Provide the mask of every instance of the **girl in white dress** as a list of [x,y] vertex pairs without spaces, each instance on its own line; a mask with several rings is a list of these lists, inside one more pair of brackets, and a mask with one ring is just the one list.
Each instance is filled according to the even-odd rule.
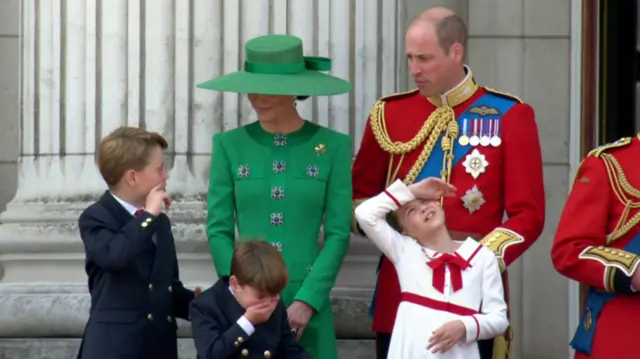
[[436,199],[443,196],[453,196],[456,188],[436,178],[428,178],[408,186],[398,180],[391,185],[382,193],[364,202],[355,209],[355,217],[364,232],[396,267],[402,293],[402,301],[399,306],[389,349],[388,359],[480,359],[477,340],[493,338],[508,329],[507,306],[504,300],[503,287],[497,260],[492,252],[471,238],[461,242],[452,240],[445,225],[445,216]]

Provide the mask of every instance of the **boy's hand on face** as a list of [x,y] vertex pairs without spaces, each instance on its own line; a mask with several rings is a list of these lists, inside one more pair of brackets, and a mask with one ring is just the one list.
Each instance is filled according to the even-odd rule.
[[428,177],[416,183],[409,185],[408,188],[415,198],[425,200],[436,200],[442,197],[450,197],[455,195],[456,187],[447,183],[440,179],[435,177]]
[[255,326],[263,323],[267,321],[275,309],[279,300],[279,296],[259,303],[251,306],[246,309],[244,316],[251,324]]
[[432,351],[432,353],[444,353],[463,339],[466,334],[466,329],[462,321],[458,320],[454,320],[446,323],[436,330],[429,339],[427,349]]
[[167,211],[169,210],[171,203],[171,198],[166,192],[164,184],[160,184],[152,189],[147,197],[145,206],[145,210],[150,213],[156,216],[162,212],[163,203]]

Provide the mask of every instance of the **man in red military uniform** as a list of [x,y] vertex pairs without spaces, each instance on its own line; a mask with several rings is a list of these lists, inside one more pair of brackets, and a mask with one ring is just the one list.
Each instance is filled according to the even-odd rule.
[[[455,185],[460,193],[457,197],[443,199],[447,225],[456,240],[470,236],[480,240],[496,254],[502,271],[525,252],[539,236],[543,228],[545,207],[541,152],[533,109],[515,97],[477,86],[470,69],[462,63],[467,34],[464,22],[448,9],[433,8],[416,17],[409,27],[406,37],[406,51],[409,68],[418,89],[382,98],[373,106],[353,168],[353,186],[354,206],[382,191],[398,177],[409,183],[431,176],[438,176]],[[385,358],[401,295],[397,274],[391,262],[382,256],[373,303],[373,330],[376,334],[377,358]],[[490,359],[494,350],[493,340],[479,342],[481,359]],[[509,337],[505,335],[499,347],[503,352],[494,358],[501,359],[508,349]],[[354,221],[353,231],[362,235]],[[509,218],[503,223],[505,211]]]
[[588,287],[581,321],[570,344],[576,350],[574,359],[640,359],[640,350],[638,346],[637,323],[633,318],[640,318],[640,297],[636,292],[640,287],[640,207],[640,168],[637,164],[637,158],[640,153],[640,134],[633,138],[629,137],[591,151],[579,167],[573,186],[562,213],[551,252],[552,262],[559,273]]

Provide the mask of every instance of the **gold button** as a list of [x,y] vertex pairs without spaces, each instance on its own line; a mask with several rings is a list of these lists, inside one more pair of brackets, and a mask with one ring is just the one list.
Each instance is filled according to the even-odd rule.
[[152,219],[151,218],[147,218],[146,221],[148,223],[152,221]]
[[143,222],[142,224],[141,222],[141,226],[144,228],[148,226],[148,223],[147,222]]
[[152,322],[153,318],[152,314],[148,314],[147,318],[150,322],[151,320]]
[[172,286],[169,286],[168,288],[168,292],[170,292],[171,294],[172,290]]
[[240,343],[244,342],[243,341],[243,338],[242,337],[238,337],[237,341]]
[[249,352],[247,349],[243,349],[241,352],[243,356],[248,356]]
[[264,357],[266,358],[270,358],[271,354],[269,350],[268,350],[264,352]]
[[167,316],[167,320],[170,324],[172,321],[172,317],[171,316]]
[[153,284],[149,284],[148,287],[149,291],[152,291],[153,289]]
[[632,256],[628,254],[627,253],[624,257],[627,259],[633,258],[632,257]]
[[235,341],[234,344],[236,347],[240,345],[239,344],[238,341]]

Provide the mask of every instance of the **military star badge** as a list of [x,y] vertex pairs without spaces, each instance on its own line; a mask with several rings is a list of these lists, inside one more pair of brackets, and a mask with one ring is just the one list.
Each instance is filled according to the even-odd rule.
[[461,199],[463,203],[464,208],[468,210],[470,214],[471,214],[478,210],[482,205],[486,203],[485,199],[483,198],[483,194],[478,188],[475,184],[471,189],[467,190],[465,194]]
[[474,179],[477,179],[480,174],[485,172],[486,168],[489,164],[485,156],[478,151],[478,149],[474,149],[471,153],[467,155],[463,164],[465,168],[466,173],[471,174]]

